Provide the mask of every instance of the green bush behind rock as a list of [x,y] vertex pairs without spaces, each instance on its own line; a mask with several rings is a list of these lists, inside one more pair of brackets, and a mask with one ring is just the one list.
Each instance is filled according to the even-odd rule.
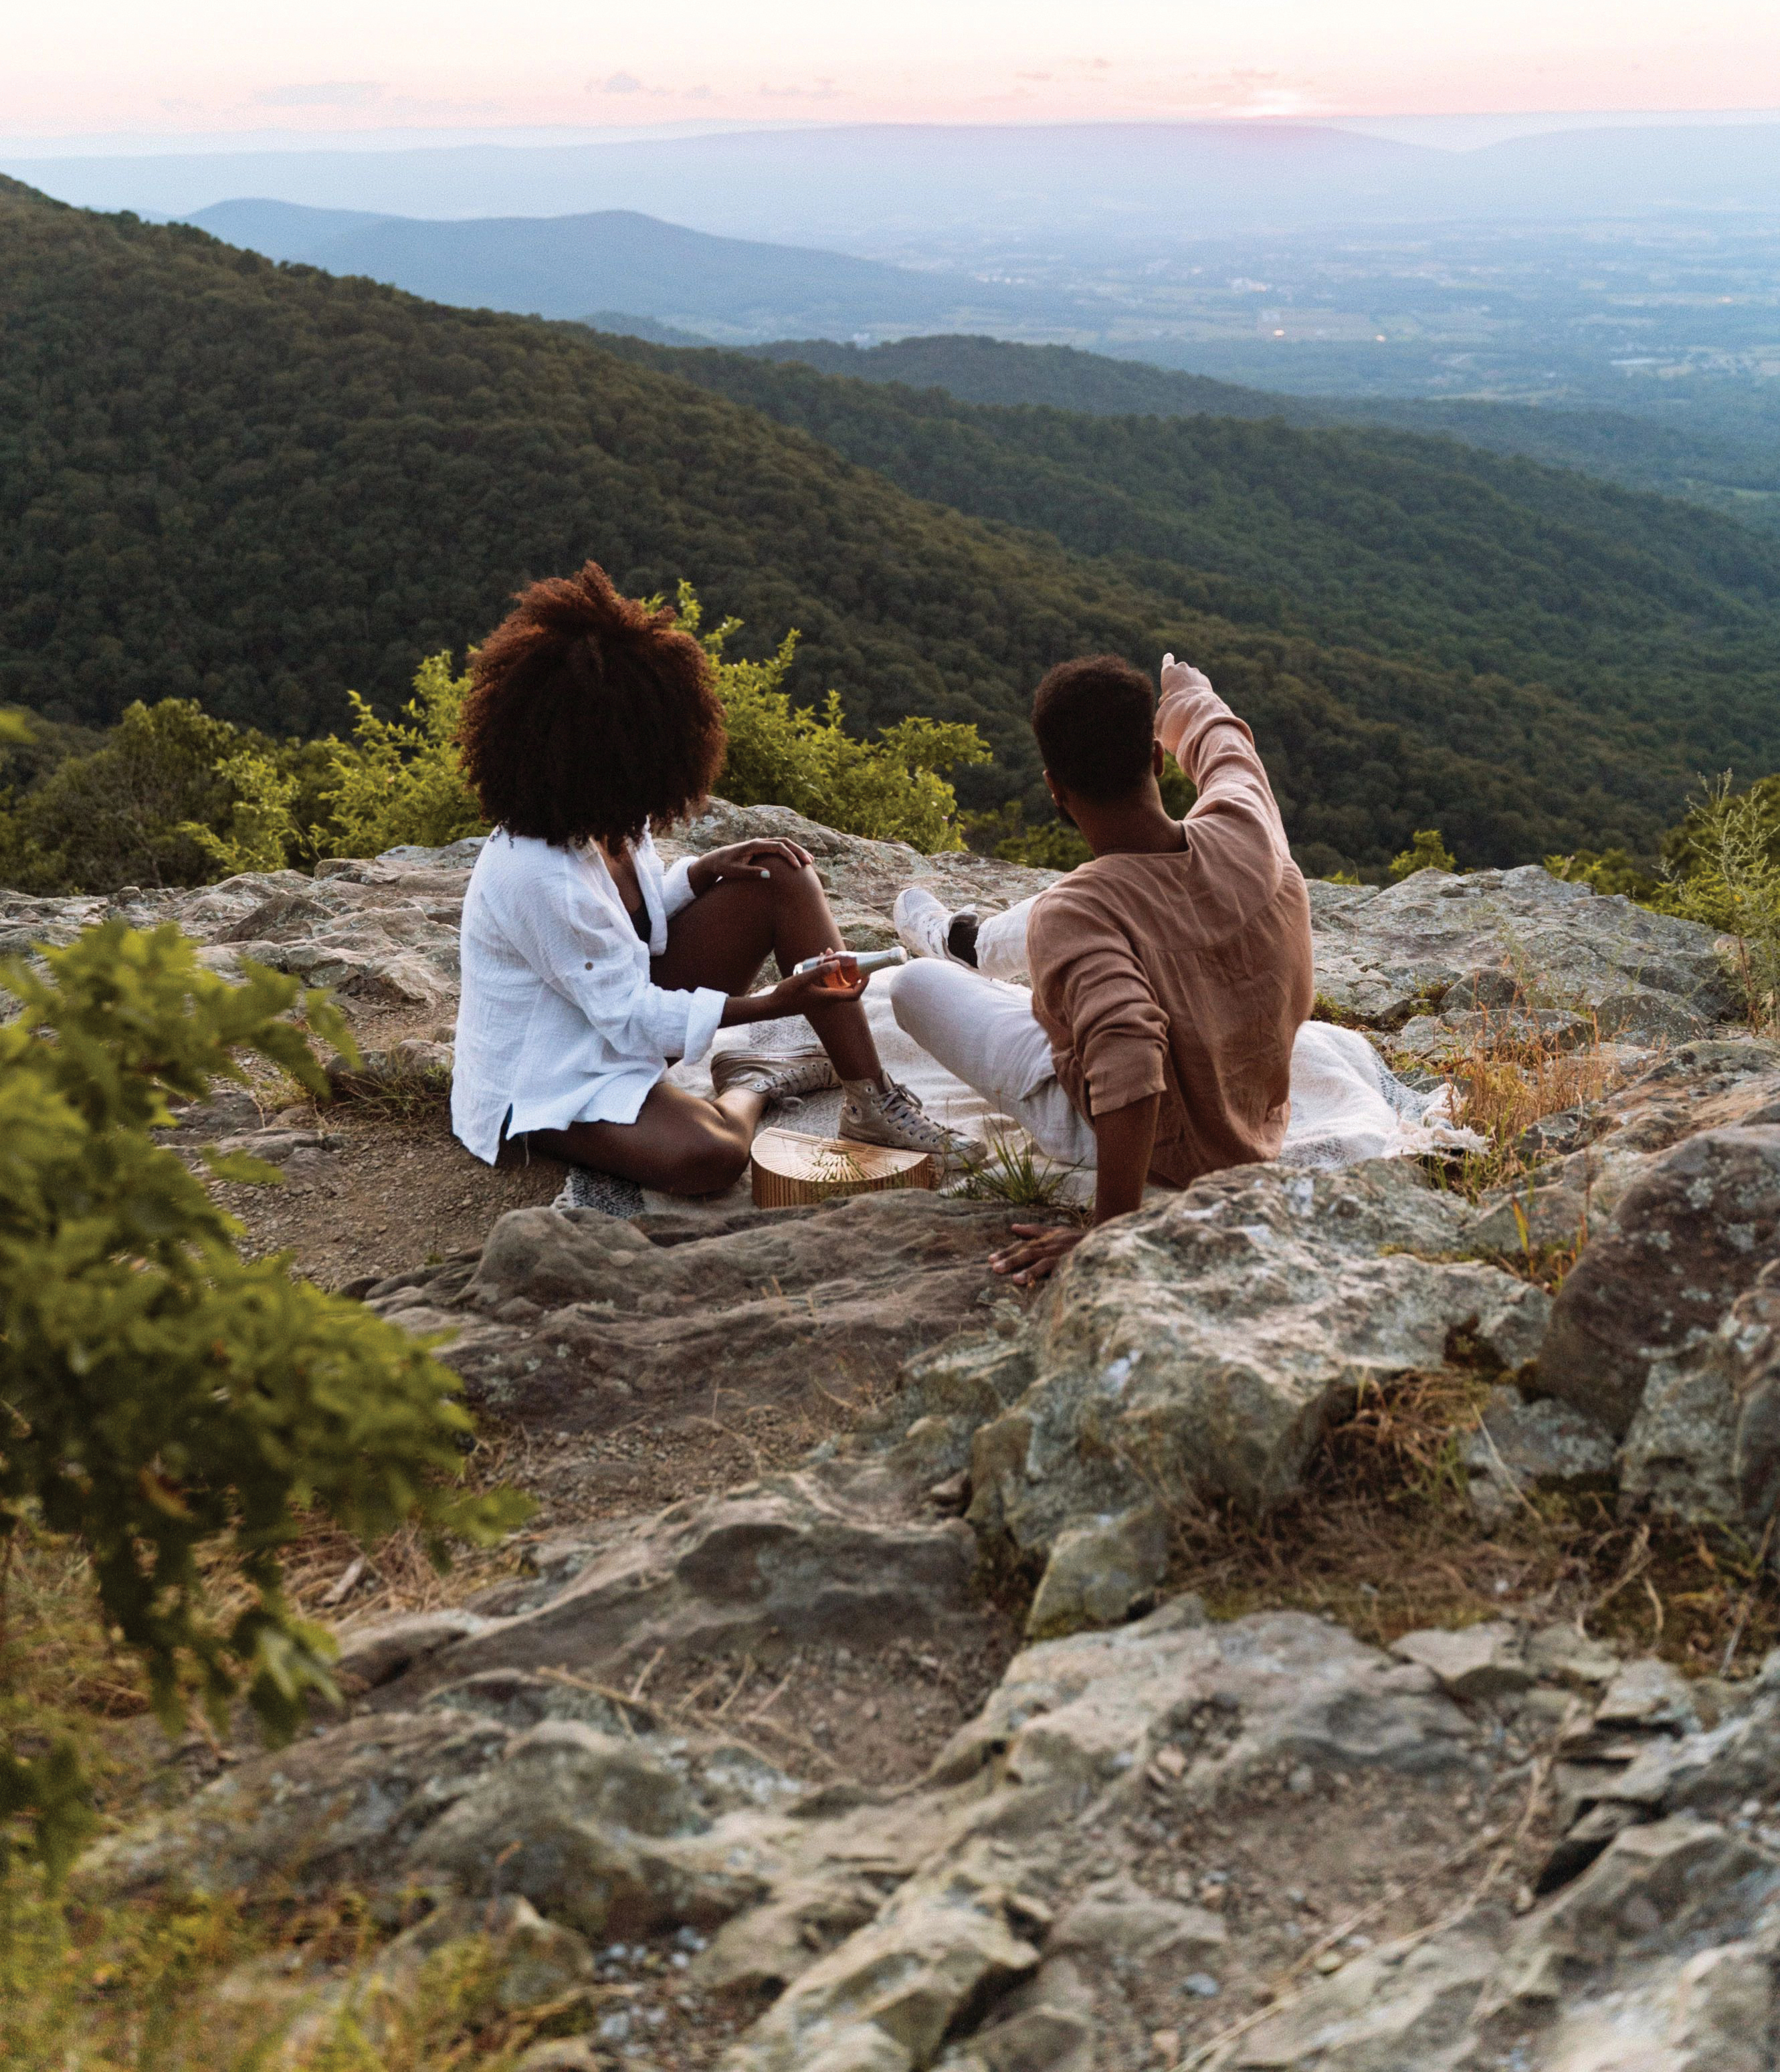
[[[80,749],[79,734],[64,729],[60,742],[34,716],[17,715],[10,743],[0,740],[0,882],[37,894],[199,884],[247,871],[307,867],[324,855],[373,855],[406,843],[437,847],[486,830],[480,808],[460,768],[454,739],[469,680],[443,652],[425,658],[413,677],[413,696],[391,720],[354,692],[351,740],[281,741],[211,716],[189,699],[134,704],[96,748]],[[738,623],[732,619],[702,634],[697,597],[683,583],[677,598],[681,620],[711,655],[730,737],[721,789],[734,804],[786,804],[841,832],[907,842],[926,853],[964,846],[951,769],[989,761],[989,750],[975,726],[910,717],[865,741],[849,732],[837,693],[816,712],[795,705],[784,683],[797,649],[795,631],[766,660],[728,659],[723,649]]]

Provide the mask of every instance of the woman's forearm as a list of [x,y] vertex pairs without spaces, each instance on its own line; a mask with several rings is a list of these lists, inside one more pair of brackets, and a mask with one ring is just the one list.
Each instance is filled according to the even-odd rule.
[[719,1026],[736,1026],[779,1018],[786,1010],[775,1001],[775,988],[744,996],[731,996],[727,1001],[720,1018]]

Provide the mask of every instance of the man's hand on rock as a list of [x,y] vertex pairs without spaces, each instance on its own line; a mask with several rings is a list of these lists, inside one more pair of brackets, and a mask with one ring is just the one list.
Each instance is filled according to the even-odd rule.
[[1051,1227],[1028,1224],[1012,1225],[1013,1233],[1026,1241],[993,1255],[991,1263],[994,1272],[1011,1276],[1017,1285],[1030,1285],[1050,1276],[1087,1234],[1077,1227]]

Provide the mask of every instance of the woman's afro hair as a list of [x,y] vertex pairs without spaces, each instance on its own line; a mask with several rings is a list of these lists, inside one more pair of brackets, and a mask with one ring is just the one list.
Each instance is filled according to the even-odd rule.
[[710,659],[692,636],[677,627],[672,607],[651,608],[619,594],[601,566],[590,560],[576,575],[537,581],[517,594],[514,608],[471,656],[471,684],[457,734],[463,766],[488,820],[511,833],[561,845],[598,841],[615,848],[639,838],[647,824],[667,826],[705,798],[723,762],[726,738]]

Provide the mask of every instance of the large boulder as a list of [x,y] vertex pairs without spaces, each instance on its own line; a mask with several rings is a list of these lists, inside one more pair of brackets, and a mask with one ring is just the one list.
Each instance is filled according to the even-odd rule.
[[1448,1258],[1466,1210],[1406,1161],[1379,1161],[1341,1173],[1309,1174],[1264,1166],[1223,1173],[1091,1235],[1066,1264],[1037,1319],[1033,1350],[1037,1379],[1013,1405],[977,1432],[973,1453],[972,1522],[1022,1556],[1051,1550],[1067,1528],[1141,1505],[1156,1491],[1190,1485],[1264,1507],[1293,1491],[1332,1411],[1363,1383],[1441,1364],[1461,1331],[1506,1368],[1516,1369],[1537,1350],[1549,1305],[1543,1291],[1492,1266]]
[[1780,1125],[1758,1124],[1705,1131],[1688,1138],[1653,1164],[1621,1198],[1608,1227],[1594,1235],[1559,1290],[1537,1365],[1541,1389],[1587,1412],[1617,1434],[1626,1434],[1643,1412],[1662,1422],[1669,1438],[1641,1436],[1640,1453],[1688,1444],[1681,1428],[1702,1414],[1688,1388],[1696,1353],[1716,1330],[1726,1310],[1780,1249]]
[[976,1634],[983,1614],[975,1582],[976,1541],[961,1520],[907,1517],[899,1483],[883,1470],[859,1464],[837,1464],[770,1477],[716,1497],[687,1499],[561,1564],[551,1578],[500,1593],[512,1610],[413,1662],[405,1677],[381,1688],[378,1702],[408,1704],[417,1692],[486,1670],[569,1667],[582,1675],[616,1684],[658,1654],[676,1659],[820,1639],[875,1645],[901,1634]]
[[1427,869],[1387,889],[1312,886],[1318,988],[1336,1008],[1375,1026],[1398,1027],[1434,1005],[1461,1010],[1493,1008],[1563,1009],[1591,1017],[1604,1035],[1677,1041],[1736,1010],[1737,996],[1710,930],[1557,878],[1535,865],[1457,876]]

